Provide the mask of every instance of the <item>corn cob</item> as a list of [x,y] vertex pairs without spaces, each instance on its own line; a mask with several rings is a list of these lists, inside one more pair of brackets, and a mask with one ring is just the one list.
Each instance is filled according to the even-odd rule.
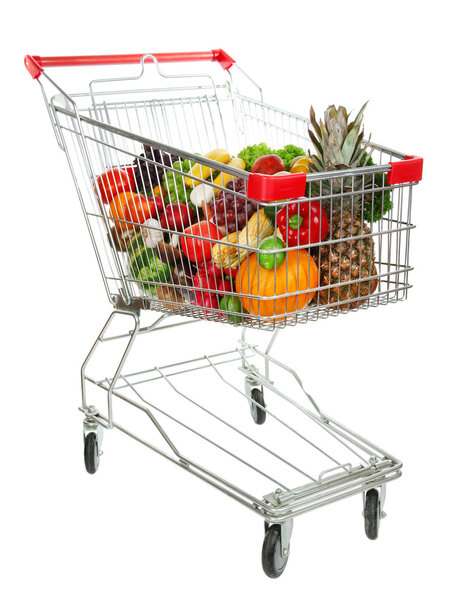
[[[216,266],[222,269],[227,268],[236,268],[246,257],[249,251],[241,246],[247,246],[253,248],[257,248],[260,242],[274,232],[274,228],[272,222],[265,214],[264,209],[260,209],[250,218],[246,227],[242,229],[239,233],[235,232],[225,237],[218,243],[213,246],[212,251],[212,258]],[[234,245],[227,245],[220,242],[227,242]]]

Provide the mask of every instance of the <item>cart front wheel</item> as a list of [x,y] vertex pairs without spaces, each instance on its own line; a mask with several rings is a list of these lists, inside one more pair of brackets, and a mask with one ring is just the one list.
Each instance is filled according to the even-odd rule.
[[85,436],[84,445],[84,459],[86,471],[90,474],[94,474],[98,469],[100,460],[99,457],[99,452],[97,436],[96,432],[90,432]]
[[262,551],[262,566],[266,575],[271,578],[278,578],[283,572],[289,559],[289,546],[285,557],[282,553],[281,536],[281,530],[279,525],[272,525],[266,530]]
[[364,510],[365,532],[367,537],[372,540],[377,539],[379,530],[380,516],[380,507],[379,494],[377,489],[373,488],[368,490],[366,494]]
[[266,420],[266,413],[264,409],[266,407],[262,390],[256,388],[251,389],[251,398],[255,401],[251,403],[251,414],[253,419],[256,424],[263,424]]

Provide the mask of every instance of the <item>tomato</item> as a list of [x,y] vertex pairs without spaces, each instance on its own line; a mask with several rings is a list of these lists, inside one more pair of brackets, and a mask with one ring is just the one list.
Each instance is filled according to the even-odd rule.
[[158,213],[158,208],[156,202],[144,195],[140,194],[132,194],[127,200],[124,213],[125,215],[125,219],[137,224],[141,224],[150,218],[154,218]]
[[112,202],[115,197],[124,192],[132,192],[135,188],[134,179],[125,171],[118,168],[114,168],[105,172],[97,178],[97,184],[101,194],[102,201],[106,204]]
[[[184,230],[180,240],[180,244],[182,251],[188,259],[192,262],[203,264],[211,258],[213,245],[222,238],[219,229],[212,223],[208,221],[201,221]],[[186,234],[199,236],[204,239],[195,239],[186,236]]]

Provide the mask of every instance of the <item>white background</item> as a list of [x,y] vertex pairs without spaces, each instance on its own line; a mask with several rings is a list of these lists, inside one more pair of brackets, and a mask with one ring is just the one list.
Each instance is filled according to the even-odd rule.
[[[235,2],[92,2],[64,3],[46,1],[10,4],[3,17],[1,118],[2,188],[1,340],[3,349],[0,520],[0,595],[9,600],[27,598],[172,598],[191,595],[201,599],[243,597],[274,598],[275,594],[324,599],[445,597],[449,588],[449,334],[449,231],[451,199],[449,195],[449,21],[442,2]],[[330,102],[356,108],[370,98],[364,123],[376,142],[425,158],[424,181],[415,189],[413,217],[418,226],[412,236],[413,287],[408,302],[290,329],[279,336],[278,355],[294,363],[324,410],[404,460],[404,477],[388,486],[385,520],[377,543],[364,538],[360,496],[296,519],[287,569],[278,581],[267,580],[259,565],[264,523],[238,504],[115,431],[107,433],[99,472],[93,477],[85,473],[82,458],[79,367],[109,310],[65,160],[55,142],[38,88],[22,66],[24,54],[53,55],[204,50],[223,47],[264,87],[266,101],[305,115],[311,103],[321,112]],[[232,327],[201,327],[205,346],[221,348],[237,334]],[[176,342],[190,353],[194,325]]]

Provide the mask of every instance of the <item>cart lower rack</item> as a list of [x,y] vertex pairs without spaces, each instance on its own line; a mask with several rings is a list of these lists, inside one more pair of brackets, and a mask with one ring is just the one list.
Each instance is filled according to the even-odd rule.
[[[364,140],[362,122],[365,104],[352,121],[344,107],[330,106],[319,125],[312,110],[310,120],[264,102],[261,89],[223,49],[204,52],[101,56],[46,57],[26,56],[24,65],[40,86],[58,145],[65,152],[112,312],[82,366],[82,407],[84,418],[84,456],[87,472],[97,472],[104,430],[115,427],[228,495],[265,519],[262,565],[267,576],[279,577],[287,564],[294,517],[353,495],[363,493],[365,530],[369,539],[377,538],[387,483],[401,476],[401,462],[322,412],[294,370],[272,356],[272,348],[280,329],[405,300],[411,285],[409,256],[413,190],[422,177],[422,160]],[[203,353],[149,368],[147,364],[131,371],[128,360],[139,341],[176,331],[199,321],[222,324],[242,333],[236,346],[214,354]],[[47,68],[56,67],[67,74],[76,65],[89,74],[81,92],[70,93],[48,76]],[[99,349],[124,344],[119,361],[111,361],[99,378],[90,371]],[[249,329],[270,331],[271,339],[263,349],[245,337]],[[112,323],[130,319],[133,326],[124,333],[110,334]],[[141,317],[151,311],[162,313],[151,325],[141,327]],[[202,62],[202,72],[192,72],[189,65],[194,62]],[[193,372],[206,384],[199,387]]]
[[[386,483],[400,477],[402,465],[397,459],[323,413],[313,399],[304,389],[301,380],[295,371],[272,356],[271,351],[278,332],[274,332],[265,350],[246,341],[245,328],[236,349],[124,374],[122,368],[138,335],[155,335],[168,328],[186,325],[192,322],[164,323],[169,317],[163,314],[152,325],[141,328],[138,313],[115,310],[103,328],[82,367],[83,400],[81,409],[84,414],[85,465],[90,474],[98,469],[104,429],[116,428],[222,491],[264,518],[265,530],[262,558],[264,570],[271,577],[278,577],[286,566],[294,517],[353,495],[363,493],[365,530],[369,539],[376,539],[383,510]],[[113,376],[96,379],[87,374],[87,367],[100,345],[117,340],[126,341],[126,349]],[[138,435],[113,416],[118,404],[124,404],[141,413],[147,425],[142,435]],[[208,371],[213,378],[210,387],[204,374],[205,388],[215,390],[213,394],[203,394],[198,385],[187,391],[184,379],[194,371]],[[107,404],[104,412],[87,402],[87,384],[95,385],[106,392]],[[124,334],[107,336],[113,319],[125,317],[133,320],[133,328]],[[282,381],[290,377],[295,384],[294,394],[289,395],[271,378],[273,369],[281,371]],[[241,372],[240,385],[233,384],[230,367]],[[218,466],[233,474],[229,477],[214,471]],[[153,389],[158,381],[166,387],[159,393]],[[243,408],[249,404],[252,419],[244,414]],[[252,420],[263,428],[256,434]],[[283,439],[279,449],[273,441]],[[307,399],[307,408],[300,399]]]

